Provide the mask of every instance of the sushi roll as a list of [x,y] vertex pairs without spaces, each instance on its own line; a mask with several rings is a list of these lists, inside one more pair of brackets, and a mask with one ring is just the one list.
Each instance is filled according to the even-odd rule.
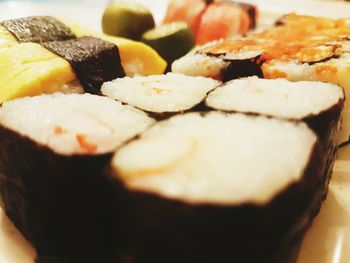
[[208,92],[220,85],[220,82],[209,78],[199,77],[192,77],[179,74],[169,73],[165,75],[157,75],[145,77],[123,78],[117,79],[102,85],[102,94],[126,104],[131,105],[149,113],[159,120],[177,113],[182,113],[195,108],[199,109],[201,103],[205,98]]
[[[275,78],[278,76],[282,76],[287,79],[292,81],[307,80],[320,81],[338,84],[344,88],[346,94],[349,94],[350,82],[348,75],[349,62],[350,56],[348,52],[350,46],[350,42],[346,40],[341,40],[333,43],[329,43],[300,50],[296,55],[288,59],[283,59],[275,58],[265,63],[262,67],[263,74],[265,78]],[[339,137],[338,144],[343,144],[349,140],[350,132],[350,103],[346,99],[343,114],[343,126]]]
[[295,27],[293,26],[299,27],[302,25],[309,30],[309,28],[313,28],[317,30],[318,31],[322,30],[329,29],[343,28],[350,25],[349,22],[350,22],[348,18],[341,18],[337,19],[326,17],[318,17],[314,16],[302,15],[294,13],[290,13],[292,14],[288,14],[284,15],[278,19],[275,23],[276,26],[288,26]]
[[[164,61],[157,55],[155,51],[141,43],[126,40],[112,37],[89,37],[83,36],[82,30],[77,27],[72,28],[79,34],[77,36],[71,28],[55,18],[46,16],[37,16],[3,21],[0,24],[0,72],[1,76],[0,103],[20,97],[38,95],[44,93],[60,92],[77,93],[89,92],[95,94],[99,94],[102,83],[125,75],[124,64],[129,75],[162,73],[166,66]],[[146,63],[151,63],[155,66],[149,67]],[[123,50],[120,56],[119,46]],[[89,36],[93,33],[83,32]],[[143,69],[147,66],[147,70]]]
[[114,262],[115,235],[111,233],[122,217],[110,211],[117,205],[111,198],[109,179],[104,174],[104,170],[110,160],[115,149],[134,137],[154,123],[145,113],[130,106],[127,106],[108,98],[89,94],[53,94],[15,100],[4,104],[0,109],[0,171],[1,175],[0,190],[5,212],[21,232],[36,247],[39,258],[55,258],[64,262]]
[[[197,63],[199,59],[193,56],[199,53],[208,60],[206,67],[218,64],[218,62],[214,62],[213,56],[221,59],[220,72],[226,71],[230,63],[222,63],[235,59],[251,59],[256,65],[254,70],[245,70],[245,76],[264,76],[261,67],[272,60],[277,59],[286,60],[296,58],[311,63],[321,62],[327,59],[334,58],[334,44],[342,40],[347,40],[346,36],[350,33],[350,23],[343,19],[338,20],[326,19],[326,23],[323,18],[291,15],[281,19],[281,21],[290,21],[284,23],[280,22],[278,26],[270,28],[260,33],[251,34],[247,37],[230,39],[211,43],[205,46],[200,48],[195,52],[186,57],[175,62],[172,66],[173,72],[178,72],[186,74],[188,70],[190,76],[197,68],[200,69],[199,63]],[[243,76],[239,74],[240,68],[238,67],[231,70],[237,71],[237,73],[232,72],[231,76],[226,74],[226,81]],[[207,72],[198,70],[195,74],[203,75]],[[217,78],[223,79],[225,75],[220,73]],[[276,71],[275,75],[281,77],[284,75]],[[194,68],[191,72],[188,68]],[[187,66],[183,65],[187,62]]]
[[208,44],[201,48],[175,61],[172,65],[172,72],[184,74],[192,76],[203,76],[221,80],[225,82],[237,78],[252,76],[262,77],[263,76],[261,68],[264,48],[256,44],[258,40],[248,39],[242,39],[219,41]]
[[320,157],[323,153],[318,142],[316,134],[303,123],[256,116],[211,111],[207,113],[189,113],[172,117],[157,124],[146,131],[138,138],[118,149],[112,160],[112,169],[116,180],[121,182],[124,187],[124,201],[129,205],[125,229],[127,233],[129,247],[126,253],[131,262],[270,262],[295,262],[299,241],[320,207],[322,196]]
[[171,72],[178,74],[184,74],[190,76],[199,76],[208,77],[219,80],[223,80],[221,73],[226,69],[227,69],[230,63],[219,58],[215,57],[208,56],[199,52],[195,51],[196,52],[191,52],[177,60],[174,61],[171,67]]
[[323,150],[327,153],[322,161],[324,165],[324,197],[326,197],[328,188],[328,184],[332,174],[332,170],[336,156],[337,142],[341,124],[341,115],[344,105],[345,98],[343,89],[339,86],[326,83],[305,81],[293,82],[283,79],[261,79],[254,77],[249,77],[230,81],[224,84],[209,94],[206,100],[207,106],[213,109],[228,112],[238,112],[272,117],[305,122],[317,135]]
[[314,130],[321,140],[327,139],[330,134],[333,136],[338,134],[338,130],[331,132],[332,129],[339,129],[340,118],[345,99],[344,92],[340,86],[333,84],[318,82],[302,81],[292,82],[285,79],[263,79],[255,77],[250,77],[233,80],[225,83],[210,93],[206,99],[206,105],[213,109],[228,112],[236,112],[256,114],[291,120],[304,121]]
[[[348,74],[350,42],[348,37],[350,33],[350,24],[348,19],[335,19],[293,15],[288,15],[280,20],[276,26],[259,33],[252,34],[247,37],[221,41],[205,46],[194,52],[174,62],[172,66],[173,72],[194,76],[204,76],[211,77],[225,81],[241,77],[256,76],[272,79],[283,78],[293,81],[319,81],[337,84],[343,87],[347,96],[350,85]],[[349,141],[350,135],[350,110],[347,101],[344,107],[343,117],[344,124],[337,144],[341,145]]]

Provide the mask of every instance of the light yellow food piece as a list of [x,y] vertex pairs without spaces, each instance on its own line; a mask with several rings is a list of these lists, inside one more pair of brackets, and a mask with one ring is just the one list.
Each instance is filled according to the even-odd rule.
[[110,36],[104,35],[106,34],[92,32],[78,25],[74,24],[69,24],[69,26],[74,33],[79,37],[84,36],[94,36],[105,40],[113,43],[118,46],[120,54],[123,67],[125,71],[126,75],[131,76],[136,74],[141,75],[152,75],[165,73],[164,72],[167,65],[165,61],[159,55],[156,51],[147,45],[143,44],[143,43],[123,38]]
[[1,25],[0,28],[0,49],[7,47],[10,47],[17,44],[17,41],[13,35],[4,28]]
[[[0,104],[6,101],[26,96],[33,96],[45,93],[51,93],[59,91],[63,91],[80,86],[73,69],[69,63],[64,59],[49,51],[39,44],[31,43],[18,43],[14,36],[0,25]],[[102,34],[93,34],[89,31],[73,24],[72,29],[78,36],[84,36],[93,35],[114,43],[118,46],[123,66],[127,76],[138,74],[143,75],[160,74],[164,72],[167,63],[151,48],[139,42],[114,37],[110,37]]]
[[76,77],[71,65],[67,61],[47,50],[38,44],[32,43],[20,43],[9,47],[0,49],[0,72],[1,76],[0,81],[0,103],[20,97],[38,95],[44,93],[51,93],[62,89],[65,84],[75,81]]

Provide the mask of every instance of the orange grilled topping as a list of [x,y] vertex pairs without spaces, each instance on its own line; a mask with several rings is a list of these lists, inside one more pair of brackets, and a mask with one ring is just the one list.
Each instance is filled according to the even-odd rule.
[[287,74],[284,72],[278,70],[274,70],[270,72],[264,72],[264,77],[268,79],[284,78],[287,78]]
[[316,68],[316,73],[317,75],[330,74],[336,74],[337,72],[337,68],[335,66],[331,65],[328,65],[325,64],[321,65],[317,65]]
[[299,61],[306,62],[321,61],[330,57],[334,56],[337,48],[334,44],[334,46],[330,46],[312,47],[308,47],[303,49],[296,54],[296,57]]
[[76,138],[81,148],[84,149],[87,153],[91,153],[91,154],[96,152],[97,150],[97,146],[86,141],[86,136],[84,135],[78,134],[77,133]]
[[297,53],[303,48],[303,45],[296,43],[289,43],[277,42],[269,48],[264,51],[262,58],[263,61],[269,61],[275,59],[288,59],[292,57]]
[[271,28],[261,33],[253,34],[246,38],[226,40],[211,47],[203,49],[202,52],[220,55],[220,54],[235,53],[242,51],[263,51],[261,59],[264,63],[275,59],[284,60],[296,59],[301,62],[316,62],[325,60],[335,55],[338,47],[337,42],[350,35],[350,19],[337,19],[303,16],[292,14],[281,19],[283,25]]
[[240,51],[242,48],[246,48],[250,46],[254,48],[258,46],[258,44],[256,40],[250,39],[241,39],[237,40],[227,40],[217,44],[217,45],[203,49],[202,52],[206,53],[217,54],[223,54],[232,52],[232,53]]

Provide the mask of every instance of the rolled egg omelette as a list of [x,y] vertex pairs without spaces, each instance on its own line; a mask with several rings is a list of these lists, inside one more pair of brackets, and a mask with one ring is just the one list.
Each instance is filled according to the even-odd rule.
[[85,92],[98,94],[102,83],[116,78],[125,76],[159,74],[164,72],[167,63],[151,48],[139,42],[124,39],[91,32],[77,25],[68,26],[54,17],[44,16],[34,16],[4,21],[0,22],[0,73],[2,77],[0,81],[0,103],[21,97],[57,92],[74,93],[81,93]]

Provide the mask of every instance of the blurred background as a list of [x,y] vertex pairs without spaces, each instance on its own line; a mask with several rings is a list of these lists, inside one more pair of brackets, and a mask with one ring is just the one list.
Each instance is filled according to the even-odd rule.
[[[58,16],[70,22],[74,22],[82,24],[94,30],[101,31],[101,17],[106,6],[111,0],[19,0],[15,1],[7,0],[0,0],[0,20],[4,20],[6,19],[26,16],[31,15],[47,15]],[[131,0],[135,2],[140,2],[149,7],[154,14],[156,20],[159,21],[162,19],[166,9],[167,4],[167,0]]]

